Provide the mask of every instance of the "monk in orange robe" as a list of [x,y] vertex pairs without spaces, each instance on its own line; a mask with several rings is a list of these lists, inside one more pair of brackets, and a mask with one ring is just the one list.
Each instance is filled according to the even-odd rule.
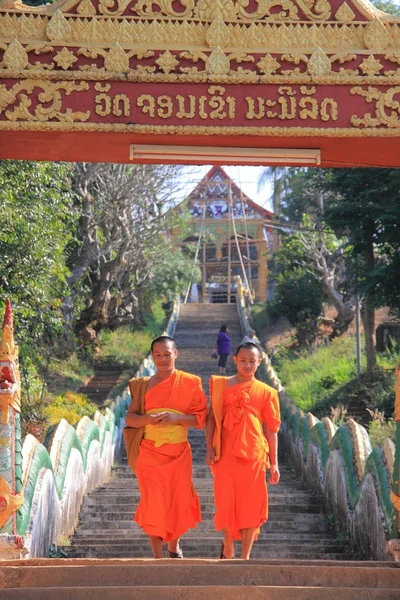
[[280,426],[280,415],[278,394],[274,389],[255,378],[255,374],[262,360],[258,347],[249,341],[239,346],[233,359],[237,369],[237,375],[227,378],[212,375],[210,382],[211,405],[206,424],[206,461],[211,467],[214,478],[215,511],[215,530],[223,530],[224,537],[220,558],[234,558],[234,540],[241,540],[241,558],[248,561],[254,541],[256,541],[261,525],[268,519],[268,499],[266,481],[266,469],[270,468],[270,484],[277,484],[280,477],[277,456],[277,436]]
[[[144,427],[144,435],[139,447],[135,467],[135,472],[139,482],[140,499],[134,519],[148,535],[154,557],[163,558],[163,543],[167,543],[169,558],[183,558],[178,539],[190,528],[194,528],[201,520],[200,503],[192,482],[192,453],[187,437],[189,427],[203,428],[206,420],[207,404],[199,377],[175,369],[175,363],[178,353],[173,338],[162,336],[153,341],[151,351],[157,372],[148,381],[144,399],[144,414],[137,414],[129,409],[126,418],[127,426],[135,428]],[[135,385],[130,385],[131,389],[135,389]]]

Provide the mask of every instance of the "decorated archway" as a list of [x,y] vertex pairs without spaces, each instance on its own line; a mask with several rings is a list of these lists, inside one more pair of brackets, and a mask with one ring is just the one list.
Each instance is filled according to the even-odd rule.
[[17,0],[0,0],[0,130],[0,158],[88,161],[205,163],[210,164],[312,164],[326,166],[375,165],[398,166],[400,162],[397,146],[400,133],[400,19],[383,13],[364,0],[114,0],[59,0],[53,4],[34,8],[22,4]]

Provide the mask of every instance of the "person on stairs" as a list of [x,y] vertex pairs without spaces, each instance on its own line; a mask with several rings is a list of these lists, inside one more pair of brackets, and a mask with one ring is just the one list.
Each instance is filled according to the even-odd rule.
[[241,540],[241,558],[248,560],[261,526],[268,518],[268,495],[266,481],[266,469],[270,469],[270,484],[278,484],[280,477],[277,455],[277,436],[280,426],[280,416],[279,401],[276,390],[255,378],[255,373],[262,360],[260,351],[256,344],[247,342],[239,346],[233,359],[237,369],[237,374],[231,377],[212,376],[210,380],[211,403],[206,424],[206,462],[211,468],[214,477],[215,517],[215,527],[217,531],[222,530],[224,537],[219,558],[234,558],[234,540]]
[[199,377],[175,369],[175,362],[178,354],[174,340],[166,335],[153,340],[151,351],[157,373],[151,377],[132,379],[129,383],[132,399],[126,418],[127,428],[135,428],[140,440],[131,446],[127,443],[128,462],[138,478],[140,498],[134,519],[149,537],[154,558],[163,558],[163,543],[167,543],[168,554],[170,558],[183,558],[179,543],[181,536],[190,528],[196,527],[201,520],[201,515],[199,499],[192,482],[192,455],[188,437],[188,428],[195,427],[200,429],[204,427],[207,411],[207,402]]
[[220,373],[226,373],[226,365],[228,357],[231,352],[231,340],[227,332],[227,325],[223,324],[221,327],[217,339],[217,350],[219,357],[218,365]]

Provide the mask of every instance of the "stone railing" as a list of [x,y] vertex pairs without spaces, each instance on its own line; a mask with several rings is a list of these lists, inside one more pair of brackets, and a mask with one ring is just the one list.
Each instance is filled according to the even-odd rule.
[[[375,560],[400,560],[398,530],[400,503],[399,477],[400,469],[400,362],[397,370],[396,385],[396,404],[395,415],[397,423],[396,445],[388,438],[378,448],[372,449],[367,430],[352,419],[338,427],[327,417],[320,421],[310,413],[304,414],[287,395],[267,356],[264,352],[260,371],[261,379],[279,391],[282,423],[279,437],[280,454],[314,490],[320,496],[325,512],[332,515],[335,529],[348,539],[349,551],[359,558]],[[238,312],[243,332],[248,334],[251,329],[247,310],[246,291],[239,280],[237,298]]]
[[[26,436],[21,447],[21,432],[19,415],[15,420],[16,426],[10,437],[15,439],[15,461],[14,470],[21,471],[21,484],[18,489],[18,497],[23,499],[21,505],[0,530],[0,558],[39,557],[47,556],[52,544],[59,545],[67,537],[72,534],[76,524],[83,499],[86,494],[109,479],[114,462],[120,459],[123,449],[123,440],[122,431],[125,425],[125,416],[131,400],[127,390],[107,407],[102,415],[98,410],[93,417],[84,416],[74,428],[63,418],[57,426],[50,428],[43,445],[31,434]],[[177,301],[164,334],[173,336],[179,313],[179,304]],[[143,362],[136,375],[140,376],[153,375],[154,365],[150,355]]]

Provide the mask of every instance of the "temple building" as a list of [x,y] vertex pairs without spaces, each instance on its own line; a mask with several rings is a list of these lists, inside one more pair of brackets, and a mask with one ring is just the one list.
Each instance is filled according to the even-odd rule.
[[235,278],[238,274],[251,291],[253,298],[257,303],[267,298],[268,274],[267,262],[277,247],[277,231],[270,226],[274,214],[259,206],[246,195],[232,180],[220,166],[214,166],[189,195],[175,210],[187,210],[191,217],[189,229],[185,229],[185,237],[179,235],[177,228],[172,231],[173,238],[177,244],[185,246],[190,245],[196,256],[202,272],[202,281],[192,287],[190,300],[204,302],[235,302]]

